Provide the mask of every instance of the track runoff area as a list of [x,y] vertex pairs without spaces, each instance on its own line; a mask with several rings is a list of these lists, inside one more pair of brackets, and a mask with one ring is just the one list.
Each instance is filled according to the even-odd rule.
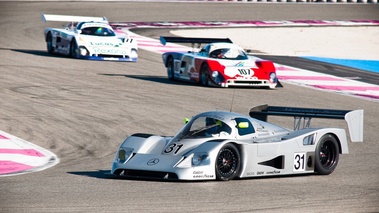
[[[143,22],[119,22],[110,24],[120,33],[125,33],[138,41],[138,48],[158,53],[159,54],[170,51],[187,51],[192,49],[185,46],[169,43],[164,46],[158,40],[142,36],[129,31],[134,28],[203,28],[222,27],[226,28],[241,27],[259,27],[324,26],[379,26],[379,20],[341,21],[324,21],[314,20],[312,21],[244,21],[222,22],[153,22],[149,23]],[[16,175],[39,171],[49,168],[59,163],[59,158],[53,153],[43,148],[0,130],[0,176],[5,176]],[[315,72],[311,70],[306,70],[279,64],[275,64],[279,79],[284,82],[317,89],[323,90],[327,92],[333,92],[379,102],[379,86],[344,78]],[[315,57],[308,57],[309,59],[314,60],[354,67],[363,68],[368,71],[379,72],[379,61],[338,59]]]

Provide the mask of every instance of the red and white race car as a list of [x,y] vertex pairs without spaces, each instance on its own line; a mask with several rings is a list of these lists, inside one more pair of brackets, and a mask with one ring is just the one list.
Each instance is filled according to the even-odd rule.
[[278,80],[273,62],[259,59],[249,55],[240,47],[232,43],[230,39],[226,38],[195,38],[173,37],[167,37],[161,36],[160,41],[165,46],[167,42],[180,43],[189,43],[201,45],[202,44],[207,44],[198,51],[180,52],[167,52],[162,55],[164,64],[167,68],[168,78],[172,80],[181,80],[185,81],[196,82],[204,86],[235,87],[262,87],[271,88],[282,87]]

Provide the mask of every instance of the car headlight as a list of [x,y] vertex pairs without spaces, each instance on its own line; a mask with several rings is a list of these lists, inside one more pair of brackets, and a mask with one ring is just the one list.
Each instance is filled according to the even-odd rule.
[[224,81],[224,79],[222,75],[217,71],[213,71],[211,75],[213,80],[216,84],[218,84]]
[[80,47],[79,50],[80,55],[85,56],[89,54],[88,50],[84,47]]
[[274,72],[270,73],[270,77],[269,75],[270,79],[270,82],[277,82],[277,78],[276,73],[272,73]]
[[130,148],[120,148],[118,152],[118,154],[117,159],[119,163],[126,163],[133,155],[133,153],[134,149]]
[[209,158],[209,154],[207,153],[194,153],[193,157],[192,158],[192,165],[194,166],[205,165],[209,165],[210,161]]

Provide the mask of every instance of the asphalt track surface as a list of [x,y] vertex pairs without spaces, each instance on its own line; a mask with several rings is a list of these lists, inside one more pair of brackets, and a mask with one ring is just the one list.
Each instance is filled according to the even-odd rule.
[[[1,27],[0,46],[0,129],[50,150],[61,158],[60,164],[40,172],[0,178],[0,212],[8,213],[29,212],[281,212],[379,212],[379,178],[377,129],[379,125],[378,112],[378,103],[347,96],[284,84],[284,88],[273,90],[205,88],[190,84],[169,82],[167,75],[159,54],[141,50],[139,61],[135,63],[125,63],[76,60],[47,54],[42,30],[50,24],[41,23],[41,13],[76,15],[105,16],[111,21],[157,21],[258,20],[324,19],[331,20],[378,19],[379,9],[378,5],[350,4],[337,5],[313,4],[239,4],[195,3],[77,2],[0,2]],[[266,104],[274,105],[345,109],[365,109],[364,143],[349,143],[350,154],[340,156],[340,162],[334,173],[328,176],[314,175],[237,180],[225,182],[173,182],[108,178],[106,174],[110,170],[115,151],[126,136],[138,132],[172,135],[181,128],[183,119],[203,111],[216,109],[233,111],[246,114],[252,106]],[[342,121],[313,120],[316,127],[322,125],[346,127]],[[274,117],[270,121],[283,125],[292,126],[292,119]],[[145,35],[158,37],[163,31],[146,31]]]

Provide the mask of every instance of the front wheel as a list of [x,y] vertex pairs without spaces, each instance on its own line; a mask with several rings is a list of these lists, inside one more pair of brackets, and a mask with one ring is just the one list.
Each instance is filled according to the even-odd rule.
[[174,61],[172,57],[170,55],[167,61],[167,74],[169,79],[173,81],[174,79]]
[[75,39],[74,38],[71,42],[70,47],[70,57],[75,58],[77,58],[78,54],[78,49],[77,44]]
[[240,154],[238,150],[235,145],[231,144],[225,144],[220,150],[217,156],[216,161],[215,169],[216,173],[216,179],[219,180],[226,181],[231,180],[235,178],[239,175],[241,167],[240,158]]
[[48,53],[52,54],[53,52],[54,54],[54,48],[52,40],[53,40],[52,35],[50,32],[47,34],[46,43],[47,41],[47,49]]
[[209,71],[210,73],[209,69],[210,70],[207,64],[204,64],[201,69],[200,80],[201,85],[206,86],[210,85],[209,84]]
[[338,143],[335,137],[330,134],[325,134],[327,135],[322,136],[316,147],[315,160],[315,171],[322,175],[328,175],[332,173],[336,167],[338,163],[339,157],[339,148]]

